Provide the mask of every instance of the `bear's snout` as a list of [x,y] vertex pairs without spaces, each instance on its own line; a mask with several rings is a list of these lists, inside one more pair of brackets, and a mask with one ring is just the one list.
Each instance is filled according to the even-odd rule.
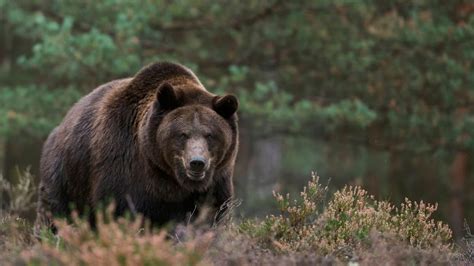
[[203,180],[206,174],[206,168],[207,164],[205,158],[201,156],[194,156],[189,163],[187,174],[188,178],[195,181],[198,181]]
[[186,152],[187,158],[185,162],[186,173],[188,177],[192,180],[198,181],[204,179],[206,172],[209,167],[209,153],[206,141],[202,138],[192,138],[188,140]]
[[191,160],[189,164],[190,171],[191,170],[195,172],[202,172],[204,169],[206,165],[206,161],[204,157],[200,156],[194,156]]

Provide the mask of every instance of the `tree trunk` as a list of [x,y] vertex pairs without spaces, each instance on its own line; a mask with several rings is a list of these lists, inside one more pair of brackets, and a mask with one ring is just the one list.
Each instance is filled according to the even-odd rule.
[[450,217],[451,223],[451,227],[456,238],[462,237],[464,215],[463,196],[465,182],[468,175],[468,163],[469,159],[468,152],[464,151],[458,151],[455,155],[453,162],[451,166],[451,191],[450,210],[451,212]]
[[[4,170],[4,166],[6,150],[5,139],[5,137],[1,136],[0,137],[0,177],[5,177],[3,176]],[[3,193],[3,189],[4,188],[0,187],[0,218],[4,216],[3,212],[5,201]]]
[[4,165],[6,159],[5,154],[6,156],[6,141],[5,137],[1,136],[0,137],[0,174],[3,174],[5,172]]
[[273,138],[260,139],[255,142],[253,158],[254,167],[253,172],[253,183],[257,185],[254,189],[258,196],[261,198],[271,197],[273,189],[277,181],[281,174],[281,164],[282,154],[281,139],[277,137],[271,137]]

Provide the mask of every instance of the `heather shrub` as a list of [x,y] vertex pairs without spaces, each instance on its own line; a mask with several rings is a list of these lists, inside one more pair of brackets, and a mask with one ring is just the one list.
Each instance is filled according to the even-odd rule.
[[289,195],[283,196],[278,193],[273,193],[281,212],[279,215],[271,215],[260,221],[247,220],[241,224],[240,230],[252,237],[257,238],[261,245],[274,251],[283,253],[294,252],[316,251],[323,255],[333,255],[350,259],[357,256],[354,252],[373,247],[373,234],[382,233],[386,239],[417,250],[429,249],[433,252],[451,252],[452,233],[448,226],[441,222],[435,222],[431,217],[438,206],[421,202],[413,202],[407,199],[398,207],[386,201],[376,200],[363,189],[357,186],[347,186],[340,190],[335,192],[327,205],[322,204],[328,188],[321,185],[317,176],[313,174],[312,179],[303,190],[298,198],[292,199]]
[[352,254],[347,254],[351,260],[356,260],[361,265],[467,265],[466,261],[461,258],[458,253],[448,250],[444,250],[425,248],[414,247],[388,233],[383,233],[372,231],[369,235],[367,241],[364,245],[360,245],[354,250],[352,250]]
[[181,242],[172,241],[165,231],[153,231],[139,216],[135,219],[120,218],[114,219],[112,213],[113,208],[109,207],[106,212],[97,214],[97,230],[91,230],[89,223],[85,220],[78,218],[77,214],[73,214],[72,223],[68,223],[64,220],[55,220],[59,234],[55,237],[46,239],[34,249],[23,253],[23,259],[30,264],[48,265],[52,264],[65,265],[105,265],[109,266],[118,265],[197,265],[206,264],[204,256],[213,238],[213,234],[208,232],[193,236],[192,240]]
[[391,235],[403,241],[406,241],[410,246],[424,248],[449,248],[452,236],[452,232],[447,225],[441,222],[435,222],[431,217],[436,210],[438,205],[427,204],[423,202],[413,202],[407,199],[397,207],[386,201],[377,201],[363,189],[357,186],[355,187],[345,187],[341,190],[336,192],[325,210],[317,222],[323,229],[317,232],[323,242],[317,245],[327,251],[331,251],[342,246],[353,246],[368,238],[369,233],[373,230]]
[[15,185],[7,180],[0,173],[0,212],[12,213],[19,214],[27,212],[33,210],[35,205],[36,187],[34,183],[34,179],[29,170],[21,171],[17,169],[18,182]]
[[261,244],[283,251],[297,251],[307,249],[312,241],[308,241],[314,236],[308,232],[314,232],[315,226],[314,222],[318,216],[318,207],[324,199],[328,188],[319,184],[319,177],[313,174],[311,182],[308,182],[308,186],[303,188],[299,199],[291,199],[289,193],[284,196],[279,193],[274,192],[274,197],[281,213],[280,215],[270,215],[261,221],[246,220],[240,225],[240,229],[251,236],[260,240]]
[[0,265],[13,264],[16,260],[22,251],[31,247],[35,242],[32,232],[32,227],[30,223],[26,220],[17,216],[4,213],[2,215],[0,212]]
[[465,223],[465,235],[462,240],[460,244],[460,247],[462,254],[464,260],[471,263],[474,263],[474,236],[472,233],[466,221]]

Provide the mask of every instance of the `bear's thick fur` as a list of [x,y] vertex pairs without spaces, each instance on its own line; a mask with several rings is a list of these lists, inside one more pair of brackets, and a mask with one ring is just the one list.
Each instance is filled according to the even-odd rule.
[[161,225],[170,221],[181,222],[192,212],[195,216],[203,205],[210,206],[216,216],[221,206],[233,196],[232,176],[238,147],[238,130],[236,111],[239,103],[233,95],[217,96],[208,92],[190,69],[178,64],[163,62],[146,66],[132,78],[112,81],[95,89],[73,106],[59,126],[53,130],[44,145],[40,165],[40,189],[36,228],[40,228],[44,225],[52,226],[51,215],[68,216],[73,205],[80,213],[89,210],[92,214],[100,202],[111,199],[115,200],[117,216],[129,209],[142,214],[156,224]]

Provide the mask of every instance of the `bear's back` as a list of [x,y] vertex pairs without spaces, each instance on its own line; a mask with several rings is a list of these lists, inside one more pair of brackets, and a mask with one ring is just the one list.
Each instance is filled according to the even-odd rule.
[[91,141],[96,133],[93,128],[94,124],[97,119],[99,106],[103,103],[103,99],[130,81],[129,79],[111,81],[95,89],[90,93],[79,100],[69,111],[63,120],[61,124],[57,126],[49,136],[43,147],[40,169],[41,179],[47,183],[55,183],[55,186],[61,186],[60,190],[63,197],[67,197],[67,201],[75,202],[76,207],[81,210],[84,205],[90,203],[88,200],[91,186],[90,180],[92,160]]

